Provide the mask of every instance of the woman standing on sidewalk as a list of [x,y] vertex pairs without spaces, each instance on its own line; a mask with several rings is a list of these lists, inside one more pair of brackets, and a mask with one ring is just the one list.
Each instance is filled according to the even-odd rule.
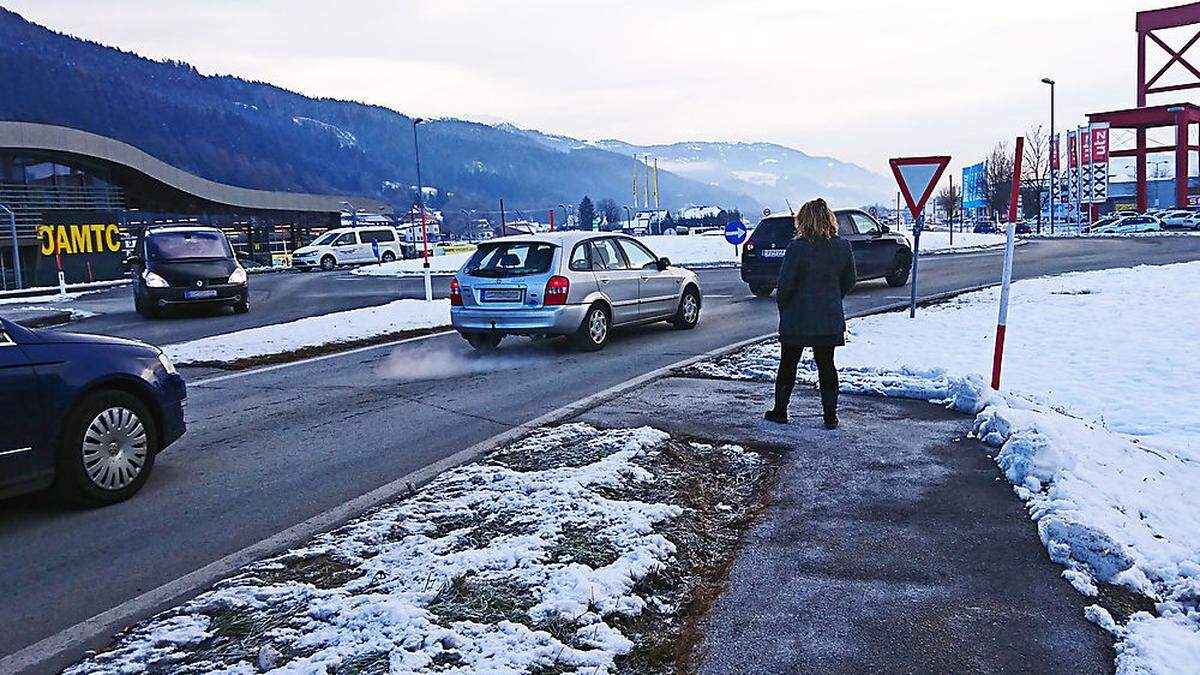
[[780,317],[779,332],[781,355],[775,389],[775,407],[764,415],[768,421],[786,424],[788,406],[795,383],[797,367],[805,347],[812,347],[817,367],[826,429],[835,429],[837,425],[838,376],[834,362],[834,348],[844,345],[845,321],[842,300],[855,284],[856,270],[850,244],[837,236],[836,217],[822,198],[804,203],[796,217],[796,236],[788,246],[778,279],[777,300]]

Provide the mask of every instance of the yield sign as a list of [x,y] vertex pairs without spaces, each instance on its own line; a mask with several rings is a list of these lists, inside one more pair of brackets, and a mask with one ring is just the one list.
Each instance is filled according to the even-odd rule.
[[950,156],[893,158],[889,160],[891,168],[914,220],[918,217],[950,160]]

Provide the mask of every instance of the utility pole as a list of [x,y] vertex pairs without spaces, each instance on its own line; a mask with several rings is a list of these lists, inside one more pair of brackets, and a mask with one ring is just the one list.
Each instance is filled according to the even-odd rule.
[[507,233],[506,230],[505,209],[502,197],[499,201],[500,211],[501,232],[501,236],[506,236]]
[[1051,149],[1050,166],[1050,183],[1048,192],[1049,202],[1049,221],[1050,233],[1054,235],[1055,227],[1055,206],[1056,168],[1058,157],[1057,139],[1055,135],[1055,80],[1047,76],[1040,81],[1050,86],[1050,121],[1049,144]]
[[426,216],[423,200],[423,184],[421,178],[419,150],[417,126],[423,122],[423,118],[413,118],[413,132],[414,150],[418,187],[418,203],[421,213],[421,218],[423,249],[423,265],[425,297],[426,301],[432,301],[432,291],[431,270],[429,260],[429,247]]
[[954,198],[953,173],[949,173],[950,200],[948,200],[947,208],[950,213],[948,213],[947,225],[949,230],[949,245],[953,248],[953,234],[954,230],[953,223],[953,210],[957,200]]
[[23,289],[22,271],[21,267],[14,212],[7,206],[0,204],[0,208],[7,214],[9,222],[9,226],[13,252],[13,265],[15,277],[15,281],[17,289]]

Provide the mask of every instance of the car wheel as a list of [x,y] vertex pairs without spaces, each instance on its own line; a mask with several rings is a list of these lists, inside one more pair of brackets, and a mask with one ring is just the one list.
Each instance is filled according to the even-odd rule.
[[392,262],[396,260],[395,254],[391,251],[384,251],[381,257],[381,261],[384,263],[388,263]]
[[493,351],[498,348],[504,335],[492,333],[475,333],[464,336],[471,347],[478,351]]
[[895,263],[892,271],[884,278],[890,287],[900,287],[906,285],[908,282],[911,270],[911,258],[902,254],[897,254]]
[[611,321],[607,310],[601,304],[594,304],[588,310],[579,328],[572,337],[573,346],[583,351],[597,351],[604,347],[608,339],[611,327]]
[[682,296],[675,316],[671,321],[674,328],[682,330],[692,329],[697,325],[700,317],[701,301],[700,294],[695,288],[689,287]]
[[774,290],[774,286],[759,284],[750,284],[749,287],[752,294],[757,297],[762,298],[770,297]]
[[331,255],[327,255],[322,257],[320,263],[322,270],[327,271],[333,271],[336,266],[336,262],[335,258]]
[[233,304],[233,309],[236,314],[244,314],[250,312],[250,304],[247,299],[247,301]]
[[135,494],[149,478],[158,448],[158,439],[156,423],[148,408],[136,397],[124,391],[108,390],[91,393],[68,416],[56,457],[55,491],[63,498],[82,505],[99,506],[119,502]]

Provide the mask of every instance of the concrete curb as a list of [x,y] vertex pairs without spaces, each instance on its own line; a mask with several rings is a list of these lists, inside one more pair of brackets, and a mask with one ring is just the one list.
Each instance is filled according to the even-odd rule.
[[15,323],[26,328],[43,328],[63,325],[71,322],[72,318],[72,312],[65,310],[50,310],[45,313],[21,319],[14,320]]

